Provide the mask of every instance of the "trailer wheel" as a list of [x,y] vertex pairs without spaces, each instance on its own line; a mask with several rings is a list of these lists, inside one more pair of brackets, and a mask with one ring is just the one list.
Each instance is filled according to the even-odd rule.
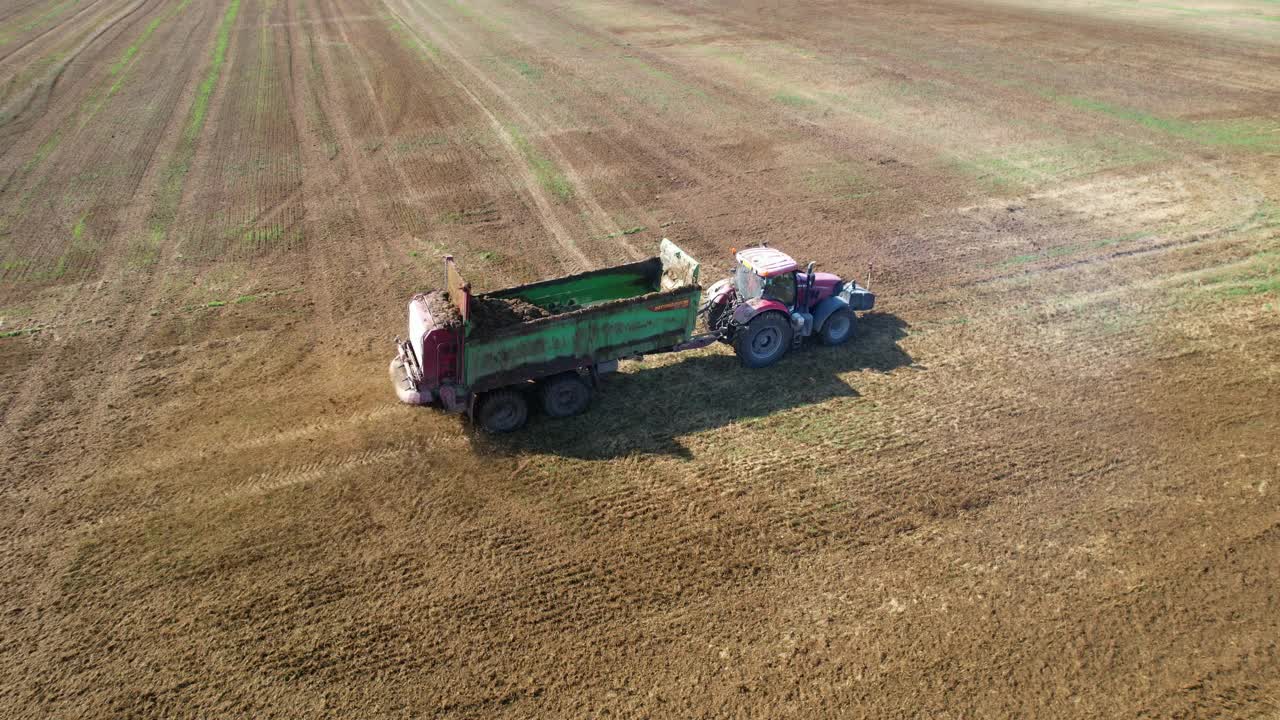
[[522,428],[528,419],[529,411],[528,403],[523,393],[505,389],[488,392],[480,401],[476,419],[483,429],[492,433],[508,433]]
[[559,418],[580,414],[588,407],[591,396],[591,388],[576,371],[557,375],[544,381],[541,392],[543,408],[548,416]]
[[829,346],[836,346],[847,342],[854,334],[855,317],[853,312],[846,308],[840,308],[832,313],[826,320],[821,330],[820,337],[822,344]]
[[766,312],[757,316],[738,332],[734,342],[735,350],[743,365],[750,368],[761,368],[774,364],[785,354],[791,343],[793,334],[792,326],[780,312]]

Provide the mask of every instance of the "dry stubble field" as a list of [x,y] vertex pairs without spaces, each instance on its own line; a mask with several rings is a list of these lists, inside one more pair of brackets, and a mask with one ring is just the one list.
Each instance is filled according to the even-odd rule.
[[[0,7],[0,534],[0,703],[11,717],[592,717],[1275,717],[1280,711],[1280,9],[1272,0],[1181,2],[556,0],[9,0]],[[625,366],[586,415],[497,440],[476,436],[456,418],[395,404],[384,370],[410,292],[439,284],[439,255],[450,250],[484,289],[646,256],[665,235],[702,259],[707,281],[729,268],[729,248],[764,240],[851,277],[872,263],[880,304],[851,348],[806,350],[765,371],[744,372],[724,348]]]

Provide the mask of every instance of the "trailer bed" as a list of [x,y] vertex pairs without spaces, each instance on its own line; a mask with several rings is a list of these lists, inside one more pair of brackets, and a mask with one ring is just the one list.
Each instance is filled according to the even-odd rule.
[[519,286],[472,297],[472,305],[489,300],[521,300],[547,311],[547,316],[503,325],[478,325],[469,318],[462,356],[462,383],[474,393],[560,372],[671,348],[692,337],[702,288],[698,284],[698,263],[669,241],[663,239],[659,256],[638,262]]

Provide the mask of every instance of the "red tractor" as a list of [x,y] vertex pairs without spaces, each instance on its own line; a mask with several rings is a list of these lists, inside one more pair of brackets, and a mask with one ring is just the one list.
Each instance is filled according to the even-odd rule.
[[855,311],[868,311],[874,306],[875,296],[863,286],[830,273],[816,272],[812,261],[802,273],[795,260],[778,250],[764,246],[736,252],[737,265],[734,276],[720,280],[709,288],[699,309],[709,331],[733,346],[743,365],[754,368],[775,364],[791,347],[799,346],[805,338],[816,334],[824,345],[841,345],[853,336],[856,322]]

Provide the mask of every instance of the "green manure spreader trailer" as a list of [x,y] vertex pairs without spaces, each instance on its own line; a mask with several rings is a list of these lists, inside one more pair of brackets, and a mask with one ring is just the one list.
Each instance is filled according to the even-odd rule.
[[[665,238],[656,258],[475,295],[450,256],[446,258],[446,289],[413,296],[409,303],[408,340],[396,339],[397,354],[389,369],[398,398],[408,404],[435,405],[451,412],[465,413],[489,432],[510,432],[525,425],[534,399],[549,417],[568,417],[586,410],[598,376],[616,370],[619,359],[704,347],[718,340],[733,344],[747,367],[770,365],[816,328],[837,327],[841,334],[832,345],[852,337],[852,309],[869,309],[875,297],[855,283],[845,289],[834,275],[798,271],[794,261],[774,249],[756,248],[738,253],[738,282],[731,278],[714,285],[704,302],[697,261]],[[706,319],[707,331],[696,335],[699,317]],[[772,296],[786,293],[790,306]]]

